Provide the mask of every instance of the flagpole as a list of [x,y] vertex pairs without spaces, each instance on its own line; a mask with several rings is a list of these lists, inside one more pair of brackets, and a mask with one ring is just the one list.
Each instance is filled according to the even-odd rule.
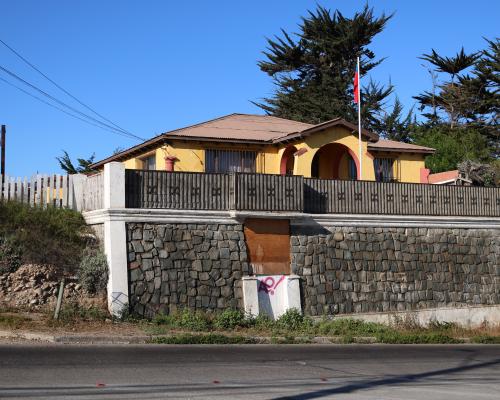
[[361,124],[361,107],[360,84],[360,59],[358,55],[357,60],[357,67],[358,83],[357,88],[358,94],[357,92],[358,104],[358,132],[359,154],[359,179],[361,180],[363,179],[362,168],[362,147]]

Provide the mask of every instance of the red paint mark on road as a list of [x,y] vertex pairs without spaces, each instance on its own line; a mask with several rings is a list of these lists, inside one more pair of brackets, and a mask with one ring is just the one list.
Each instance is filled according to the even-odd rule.
[[283,281],[284,281],[285,277],[283,274],[276,283],[274,278],[270,276],[265,278],[265,279],[259,281],[259,285],[258,290],[259,292],[263,291],[271,295],[274,295],[276,289],[279,284]]

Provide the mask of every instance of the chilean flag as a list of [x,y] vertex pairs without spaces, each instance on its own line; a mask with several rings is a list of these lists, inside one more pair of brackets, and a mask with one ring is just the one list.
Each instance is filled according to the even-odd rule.
[[357,104],[359,104],[359,78],[358,71],[356,71],[354,77],[354,102]]

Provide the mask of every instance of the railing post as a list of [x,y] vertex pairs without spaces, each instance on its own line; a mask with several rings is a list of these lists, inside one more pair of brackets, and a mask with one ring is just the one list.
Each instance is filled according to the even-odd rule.
[[236,210],[237,200],[237,173],[233,172],[229,173],[229,209],[232,210]]
[[119,162],[111,162],[104,165],[104,209],[117,208],[125,208],[125,168],[123,164]]
[[[124,220],[114,220],[108,217],[104,223],[104,248],[107,258],[109,271],[107,293],[108,291],[108,308],[111,314],[118,317],[122,316],[128,309],[129,300],[128,279],[127,249],[126,236],[126,225]],[[125,207],[125,169],[122,163],[112,162],[104,165],[104,208],[110,210]]]

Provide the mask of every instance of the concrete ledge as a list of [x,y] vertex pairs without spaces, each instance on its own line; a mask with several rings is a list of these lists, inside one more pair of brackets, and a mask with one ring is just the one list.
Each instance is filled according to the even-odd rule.
[[298,226],[310,226],[319,225],[323,227],[335,227],[339,226],[356,227],[394,227],[399,228],[404,227],[453,228],[460,228],[469,229],[473,228],[484,229],[500,229],[500,217],[469,217],[447,216],[422,216],[400,215],[351,214],[305,214],[308,218],[303,218],[292,221],[292,224]]
[[364,313],[348,314],[338,314],[334,318],[351,318],[371,322],[386,324],[393,324],[399,321],[415,322],[423,326],[428,326],[432,321],[455,323],[466,328],[477,328],[486,323],[490,326],[500,326],[500,305],[494,305],[490,306],[475,306],[455,308],[449,307],[408,311],[396,312]]
[[98,224],[107,221],[141,222],[160,223],[200,223],[215,224],[219,223],[230,224],[244,223],[245,218],[290,219],[293,226],[311,226],[334,227],[338,226],[367,227],[412,227],[482,229],[500,229],[500,217],[473,217],[437,216],[384,215],[366,214],[311,214],[292,212],[243,211],[182,210],[172,209],[151,209],[115,208],[84,212],[83,216],[88,224]]
[[155,223],[183,223],[206,224],[238,224],[240,222],[233,218],[228,211],[189,210],[163,209],[145,209],[123,208],[117,208],[113,209],[106,209],[84,212],[83,215],[87,224],[95,224],[102,223],[106,221],[113,221]]

